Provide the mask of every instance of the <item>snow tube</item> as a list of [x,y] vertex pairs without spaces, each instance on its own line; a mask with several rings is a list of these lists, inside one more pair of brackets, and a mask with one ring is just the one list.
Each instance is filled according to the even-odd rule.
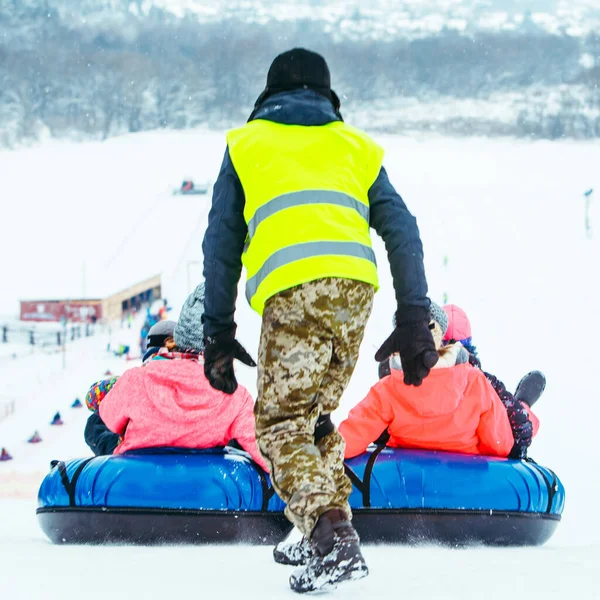
[[[140,544],[237,542],[273,544],[284,538],[291,528],[283,513],[284,504],[272,489],[268,476],[245,454],[232,449],[189,451],[170,449],[153,449],[117,455],[55,463],[40,487],[37,514],[42,529],[54,543],[136,543]],[[493,545],[538,545],[548,541],[558,525],[564,505],[564,488],[554,472],[535,463],[461,454],[376,447],[345,463],[354,487],[350,500],[354,515],[354,523],[364,543],[407,543],[434,542],[455,545],[478,543]]]

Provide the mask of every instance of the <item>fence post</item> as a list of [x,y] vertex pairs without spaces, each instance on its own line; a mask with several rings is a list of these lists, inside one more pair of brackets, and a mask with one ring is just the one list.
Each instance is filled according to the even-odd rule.
[[590,214],[591,199],[594,190],[592,189],[587,190],[584,194],[585,200],[585,231],[587,239],[592,239],[592,230]]
[[2,341],[3,343],[7,343],[7,334],[8,328],[6,325],[2,327]]
[[0,421],[15,413],[15,400],[11,400],[6,403],[0,403]]
[[57,333],[57,345],[60,346],[61,346],[61,334],[59,330]]

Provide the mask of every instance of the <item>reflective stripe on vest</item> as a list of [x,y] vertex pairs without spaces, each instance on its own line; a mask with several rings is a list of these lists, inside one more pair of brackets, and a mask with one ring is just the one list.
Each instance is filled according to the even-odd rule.
[[374,251],[370,247],[354,242],[308,242],[287,247],[277,251],[271,255],[255,275],[246,282],[246,297],[249,303],[257,291],[262,281],[276,269],[293,262],[301,259],[319,256],[330,255],[345,256],[365,259],[371,262],[376,266],[376,259]]
[[260,207],[254,214],[248,224],[248,236],[250,241],[254,236],[254,234],[259,224],[279,211],[296,206],[304,205],[325,204],[331,204],[356,210],[368,224],[370,211],[368,206],[346,194],[339,192],[327,190],[304,190],[302,191],[288,193],[277,197]]

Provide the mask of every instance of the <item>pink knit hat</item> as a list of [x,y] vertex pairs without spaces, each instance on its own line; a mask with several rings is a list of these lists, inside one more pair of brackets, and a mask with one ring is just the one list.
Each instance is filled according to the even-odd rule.
[[448,328],[444,336],[444,341],[453,340],[460,341],[469,340],[470,343],[472,335],[470,322],[464,310],[453,304],[442,306],[448,317]]

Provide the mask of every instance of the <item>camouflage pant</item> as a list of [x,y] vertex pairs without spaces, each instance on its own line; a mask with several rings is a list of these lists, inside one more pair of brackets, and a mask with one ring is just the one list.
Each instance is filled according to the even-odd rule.
[[287,505],[285,516],[306,535],[310,535],[320,515],[330,508],[341,508],[349,512],[348,499],[353,487],[344,473],[343,458],[345,444],[336,429],[315,443],[315,425],[320,414],[328,414],[335,410],[354,370],[367,321],[370,315],[374,291],[371,285],[353,280],[328,278],[310,282],[277,294],[268,301],[264,311],[259,352],[258,379],[258,400],[255,408],[257,439],[260,450],[270,467],[274,488]]

